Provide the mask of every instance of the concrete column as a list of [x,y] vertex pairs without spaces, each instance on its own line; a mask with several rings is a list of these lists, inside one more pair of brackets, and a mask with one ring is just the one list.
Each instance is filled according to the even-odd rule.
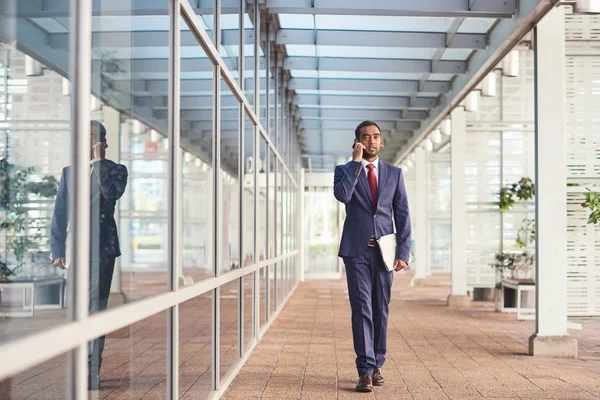
[[467,292],[467,275],[466,271],[467,261],[466,254],[467,226],[465,170],[466,136],[466,120],[464,108],[458,107],[451,112],[452,127],[451,146],[451,229],[452,239],[451,258],[452,262],[451,271],[451,293],[448,299],[448,306],[453,307],[469,307],[471,299]]
[[[109,106],[104,106],[102,109],[103,116],[102,120],[107,132],[107,142],[108,146],[106,150],[106,158],[118,163],[121,161],[121,131],[120,112]],[[122,291],[121,268],[121,257],[118,257],[115,262],[115,267],[110,290],[109,305],[114,306],[123,304],[127,301]],[[115,214],[115,220],[118,227],[120,226],[120,215],[119,208],[122,198],[117,203]],[[127,239],[121,240],[125,246],[127,246]],[[119,231],[120,237],[124,234]]]
[[565,120],[566,110],[565,87],[565,19],[563,6],[551,10],[537,26],[535,30],[535,73],[536,125],[535,135],[536,227],[536,331],[529,339],[529,355],[535,355],[557,357],[577,357],[577,341],[568,335],[567,331],[566,238],[567,221],[566,212],[566,183]]
[[428,235],[427,216],[428,192],[427,153],[420,147],[415,150],[415,167],[416,178],[415,205],[413,226],[415,229],[415,262],[416,266],[415,273],[411,284],[414,286],[421,286],[425,285],[427,276],[428,248]]

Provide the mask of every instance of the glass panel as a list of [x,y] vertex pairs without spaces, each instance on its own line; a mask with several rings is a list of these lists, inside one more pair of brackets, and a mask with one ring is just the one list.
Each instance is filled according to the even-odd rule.
[[238,1],[234,2],[229,2],[227,6],[223,5],[221,11],[221,21],[222,43],[220,52],[229,69],[238,79],[238,85],[239,83],[238,63],[241,49],[239,37],[240,29],[240,16],[241,10],[240,6],[241,2]]
[[342,15],[315,15],[316,29],[362,30],[377,31],[405,31],[428,32],[447,32],[455,20],[454,18],[421,17],[419,18],[410,17],[388,16]]
[[68,398],[67,389],[67,366],[68,358],[66,354],[56,357],[46,362],[10,378],[0,381],[0,398],[5,400],[33,398],[38,399],[63,399]]
[[221,103],[221,162],[222,184],[222,236],[223,240],[221,260],[221,274],[240,267],[239,232],[239,127],[239,110],[240,104],[226,85],[222,88]]
[[286,29],[315,29],[314,19],[314,15],[290,14],[278,14],[280,22],[281,28]]
[[269,314],[271,319],[275,311],[275,307],[277,292],[276,282],[275,275],[277,268],[277,264],[272,264],[274,265],[269,266],[269,277],[268,275],[269,283],[269,308],[270,312]]
[[[191,84],[186,80],[181,80],[181,87],[181,146],[183,150],[183,212],[183,277],[182,282],[188,285],[214,276],[213,265],[213,196],[214,190],[213,167],[213,86],[212,81],[206,80],[201,92],[188,92],[185,88]],[[213,64],[207,63],[205,70],[200,71],[206,79],[213,79]],[[180,23],[185,26],[183,19]]]
[[[107,334],[105,338],[104,348],[100,361],[98,398],[106,398],[112,394],[118,393],[125,398],[166,398],[166,345],[166,332],[165,327],[166,315],[165,311],[124,328]],[[97,339],[93,344],[98,348],[102,348],[102,339]],[[93,377],[96,369],[94,360],[90,371]]]
[[276,182],[277,188],[277,205],[276,209],[277,217],[277,235],[276,240],[278,241],[277,245],[278,253],[277,255],[281,255],[284,254],[283,244],[285,231],[283,223],[284,207],[284,202],[283,181],[285,172],[284,172],[281,162],[277,159],[278,167],[278,178]]
[[183,303],[179,306],[179,390],[180,398],[187,399],[204,399],[211,391],[212,385],[212,296],[212,291],[194,298]]
[[244,20],[245,37],[244,54],[244,89],[245,95],[249,103],[252,105],[254,104],[254,72],[255,68],[254,61],[254,25],[247,11],[254,8],[254,2],[246,2],[246,14]]
[[[197,16],[199,20],[213,42],[215,45],[214,30],[214,15],[213,2],[208,1],[194,0],[189,1],[196,9]],[[183,23],[181,27],[185,26]]]
[[267,253],[266,244],[266,221],[267,215],[266,180],[266,166],[267,148],[266,143],[260,136],[259,143],[259,157],[258,161],[259,171],[258,209],[257,220],[257,260],[261,261],[265,259]]
[[244,340],[246,352],[249,347],[252,341],[253,337],[253,280],[254,274],[248,274],[243,277],[244,297],[244,316],[243,320],[244,326]]
[[[120,125],[120,149],[116,143],[112,151],[120,151],[121,164],[128,172],[128,184],[118,202],[119,211],[117,215],[121,255],[117,260],[111,288],[111,296],[124,296],[129,301],[143,298],[166,290],[167,280],[167,195],[168,179],[166,123],[162,126],[162,132],[155,130],[133,118],[125,117]],[[106,118],[105,122],[109,127],[115,122],[113,118]],[[107,105],[102,109],[111,110]],[[106,128],[109,133],[113,128]]]
[[[316,45],[300,45],[286,44],[286,50],[287,56],[294,57],[317,57],[316,49]],[[318,71],[309,71],[316,74]]]
[[283,268],[284,262],[282,261],[277,264],[276,271],[276,278],[277,294],[276,292],[277,300],[277,309],[279,309],[281,304],[283,289],[282,282],[283,272]]
[[266,288],[266,272],[265,268],[261,268],[259,275],[260,293],[259,291],[260,297],[260,309],[259,313],[260,321],[260,327],[262,328],[266,322],[266,301],[267,297]]
[[275,256],[275,243],[276,239],[275,235],[276,205],[276,193],[275,189],[276,185],[275,179],[276,179],[275,169],[276,163],[276,159],[273,152],[269,152],[269,161],[268,165],[269,169],[269,185],[268,208],[267,215],[269,216],[268,221],[268,258],[271,258]]
[[[267,77],[271,76],[270,69],[263,66],[262,65],[259,72],[260,80],[260,121],[267,134],[267,101],[266,83]],[[262,32],[260,33],[265,34],[264,29],[267,26],[263,24],[261,28]]]
[[254,261],[254,243],[255,239],[254,230],[254,171],[255,167],[254,158],[254,126],[246,113],[244,113],[244,173],[243,177],[244,181],[244,199],[243,203],[244,211],[244,222],[243,226],[244,232],[244,265],[251,265]]
[[357,57],[358,54],[360,58],[372,58],[376,59],[380,58],[395,59],[431,59],[434,55],[437,49],[429,48],[416,48],[384,47],[354,46],[343,46],[317,45],[316,49],[318,57]]
[[459,27],[456,33],[488,33],[491,27],[496,23],[496,19],[486,18],[465,18]]
[[[0,26],[0,137],[0,343],[44,330],[65,322],[68,318],[64,303],[67,274],[63,267],[71,261],[67,257],[67,229],[70,212],[66,177],[70,177],[71,149],[71,100],[68,81],[70,52],[69,13],[69,1],[63,2],[62,25],[54,18],[47,19],[60,33],[60,50],[49,52],[46,43],[49,30],[18,14],[21,2],[9,0],[2,2],[2,22]],[[28,56],[16,48],[17,43],[28,50]],[[31,4],[31,11],[42,11],[39,5]],[[4,11],[9,12],[14,16],[4,15]]]
[[222,379],[230,372],[237,363],[239,359],[239,339],[238,335],[239,307],[239,281],[237,279],[221,286],[220,301],[220,375]]
[[[102,8],[101,14],[93,17],[92,30],[109,34],[92,44],[92,119],[99,121],[103,126],[94,126],[92,144],[106,132],[105,156],[97,151],[92,153],[94,166],[92,176],[92,257],[90,284],[90,312],[105,310],[109,292],[119,302],[137,300],[165,291],[167,287],[167,193],[168,189],[167,98],[167,72],[154,72],[153,63],[167,63],[168,47],[146,46],[136,40],[134,34],[140,29],[144,30],[153,25],[163,38],[168,38],[169,16],[119,16],[116,23],[113,8]],[[143,91],[130,82],[146,77],[146,73],[152,74],[153,78],[166,83]],[[98,98],[111,98],[110,105],[101,103]],[[131,11],[125,3],[119,11],[127,13]],[[96,150],[101,148],[101,144],[96,144]]]

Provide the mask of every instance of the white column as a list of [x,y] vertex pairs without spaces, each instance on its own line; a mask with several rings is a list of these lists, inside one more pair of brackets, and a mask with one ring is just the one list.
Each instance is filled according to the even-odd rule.
[[421,148],[415,149],[415,161],[414,165],[416,176],[415,204],[413,228],[414,226],[415,248],[415,263],[416,265],[415,274],[412,281],[412,286],[424,286],[427,275],[428,247],[427,205],[428,201],[427,153]]
[[458,107],[451,112],[452,133],[451,140],[451,229],[452,239],[451,258],[452,262],[451,269],[451,293],[448,299],[448,305],[452,307],[468,307],[471,300],[467,293],[467,278],[466,269],[467,261],[466,256],[467,224],[465,170],[466,136],[466,120],[464,108]]
[[536,54],[535,71],[536,126],[535,139],[536,166],[535,170],[536,192],[536,331],[529,339],[529,355],[561,357],[577,357],[577,341],[567,334],[566,238],[567,221],[566,216],[566,172],[565,131],[566,100],[565,85],[565,19],[563,6],[551,10],[537,26],[535,33]]

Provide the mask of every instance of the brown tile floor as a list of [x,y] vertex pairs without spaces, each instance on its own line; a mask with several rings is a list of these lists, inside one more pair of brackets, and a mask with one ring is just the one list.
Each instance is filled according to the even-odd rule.
[[581,355],[586,359],[564,360],[527,356],[527,340],[534,330],[534,321],[517,321],[514,315],[495,313],[491,303],[474,303],[470,309],[452,310],[444,306],[449,290],[448,276],[433,276],[426,287],[411,289],[409,273],[395,276],[388,332],[388,356],[384,371],[387,385],[377,388],[373,394],[360,394],[353,391],[357,377],[355,368],[350,321],[350,314],[345,281],[309,281],[302,283],[224,395],[225,399],[336,399],[359,398],[396,399],[479,399],[483,398],[506,399],[600,399],[600,320],[583,321],[583,330],[569,332],[579,340]]

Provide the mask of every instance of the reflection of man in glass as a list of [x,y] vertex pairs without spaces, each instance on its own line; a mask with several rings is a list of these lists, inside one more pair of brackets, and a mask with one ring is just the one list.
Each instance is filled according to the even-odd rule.
[[[126,188],[128,173],[125,166],[106,159],[106,129],[99,121],[91,121],[91,159],[90,163],[91,185],[91,218],[89,312],[103,311],[107,308],[108,301],[116,257],[121,256],[116,223],[114,217],[116,202],[123,194]],[[53,263],[60,268],[69,268],[71,261],[66,258],[66,246],[70,212],[68,203],[70,187],[69,177],[72,170],[70,166],[63,169],[57,194],[51,228],[51,247]],[[99,375],[105,339],[103,336],[88,344],[88,364],[89,368],[88,381],[89,389],[99,389]]]

